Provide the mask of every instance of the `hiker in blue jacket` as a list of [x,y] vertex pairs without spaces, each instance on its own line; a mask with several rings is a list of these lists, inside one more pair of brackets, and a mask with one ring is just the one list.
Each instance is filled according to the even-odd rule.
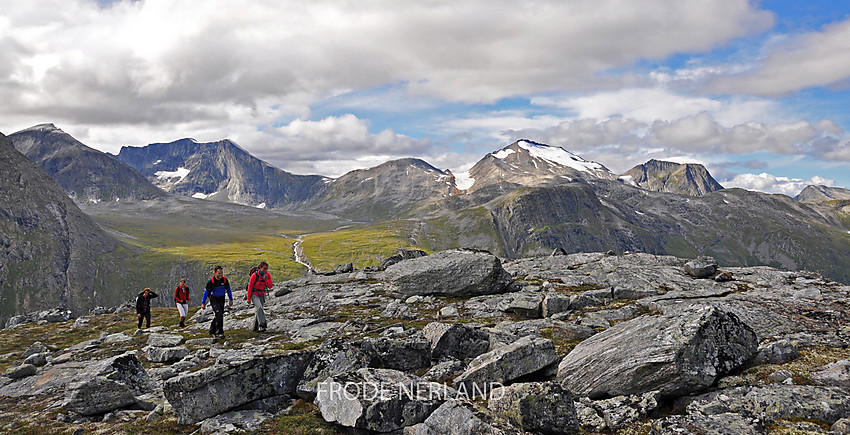
[[229,306],[233,306],[233,300],[230,286],[228,280],[223,274],[223,269],[221,265],[214,268],[214,274],[206,284],[205,291],[203,296],[201,309],[204,310],[206,306],[206,301],[208,297],[215,316],[214,320],[211,322],[209,334],[224,339],[223,321],[225,294],[229,297]]

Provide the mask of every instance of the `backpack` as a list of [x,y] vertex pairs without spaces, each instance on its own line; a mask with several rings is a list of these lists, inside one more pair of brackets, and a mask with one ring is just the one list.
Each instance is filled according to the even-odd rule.
[[258,268],[256,267],[252,267],[248,275],[248,279],[246,283],[246,295],[248,290],[249,289],[251,276],[253,276],[254,273],[257,272]]

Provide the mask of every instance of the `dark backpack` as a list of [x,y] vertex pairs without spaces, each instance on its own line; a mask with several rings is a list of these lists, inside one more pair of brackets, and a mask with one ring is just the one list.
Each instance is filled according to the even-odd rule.
[[250,280],[254,273],[257,272],[258,268],[256,267],[252,267],[248,275],[248,280],[246,284],[246,295],[250,285]]

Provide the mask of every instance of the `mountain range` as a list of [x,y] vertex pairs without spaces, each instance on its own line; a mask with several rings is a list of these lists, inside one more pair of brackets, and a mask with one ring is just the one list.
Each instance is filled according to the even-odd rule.
[[[67,194],[87,210],[109,210],[111,214],[132,213],[156,220],[159,216],[231,202],[228,213],[243,214],[238,204],[263,213],[289,213],[306,228],[319,216],[368,225],[391,224],[402,238],[428,251],[464,247],[486,250],[508,258],[549,253],[559,248],[568,252],[627,251],[690,257],[712,255],[722,264],[737,266],[765,265],[816,271],[840,281],[850,281],[850,202],[847,189],[809,187],[797,198],[724,188],[701,165],[651,161],[618,175],[599,163],[586,160],[564,149],[524,139],[488,154],[464,173],[454,174],[416,158],[394,160],[371,168],[352,171],[338,178],[291,174],[256,158],[230,140],[202,143],[189,139],[138,147],[123,147],[116,157],[94,150],[48,123],[9,135],[16,148],[43,168]],[[182,272],[151,270],[161,282]],[[8,215],[16,199],[0,205]],[[194,219],[211,219],[210,214],[201,210]],[[2,290],[11,289],[11,281],[2,281]],[[111,243],[127,239],[118,233]],[[18,201],[30,201],[22,191]]]

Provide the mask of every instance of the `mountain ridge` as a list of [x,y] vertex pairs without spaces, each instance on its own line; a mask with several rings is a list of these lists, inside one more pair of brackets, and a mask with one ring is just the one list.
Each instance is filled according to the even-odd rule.
[[641,188],[657,192],[678,193],[693,196],[701,196],[724,188],[710,174],[702,164],[688,163],[683,164],[652,159],[645,163],[634,167],[620,176],[621,180]]

